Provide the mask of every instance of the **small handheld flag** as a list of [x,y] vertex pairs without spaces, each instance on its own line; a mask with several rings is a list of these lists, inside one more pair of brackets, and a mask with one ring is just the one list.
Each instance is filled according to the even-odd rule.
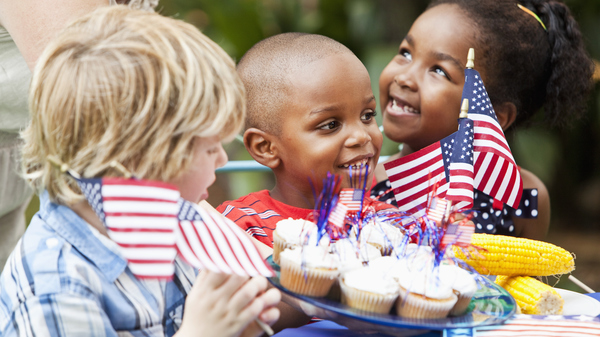
[[513,208],[517,208],[520,202],[523,186],[521,176],[496,115],[480,75],[473,67],[465,69],[465,84],[463,90],[463,99],[469,100],[469,117],[474,123],[474,147],[475,151],[474,164],[475,175],[474,180],[475,188]]
[[363,200],[364,192],[362,189],[347,188],[343,188],[340,192],[339,198],[339,202],[347,207],[347,211],[359,211],[361,208]]
[[[515,209],[519,205],[523,186],[520,174],[479,74],[473,67],[474,52],[470,49],[463,92],[463,99],[468,101],[468,117],[459,119],[459,131],[414,153],[384,164],[391,185],[393,189],[398,206],[401,211],[412,212],[416,218],[425,214],[428,200],[437,196],[455,201],[459,210],[472,207],[472,186]],[[473,148],[459,146],[459,144],[467,144],[472,141]]]
[[133,274],[140,278],[171,278],[174,272],[174,259],[178,253],[193,267],[223,273],[254,276],[261,275],[270,277],[275,275],[272,269],[261,257],[253,243],[230,220],[211,214],[199,206],[181,198],[179,192],[174,186],[161,182],[133,179],[112,178],[90,179],[75,178],[89,204],[106,226],[108,235],[120,248],[123,255],[128,261],[128,265]]
[[473,160],[474,153],[473,142],[473,121],[466,117],[469,104],[467,100],[464,100],[461,109],[461,114],[458,121],[459,125],[455,140],[449,167],[449,187],[446,195],[446,199],[453,201],[455,210],[469,209],[473,207],[473,181],[474,177]]

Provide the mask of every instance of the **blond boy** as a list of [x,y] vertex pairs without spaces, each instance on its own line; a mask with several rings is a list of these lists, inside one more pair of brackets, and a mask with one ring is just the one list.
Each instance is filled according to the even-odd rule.
[[255,335],[262,333],[254,321],[257,317],[270,324],[277,320],[278,291],[266,291],[266,279],[224,275],[203,271],[198,274],[178,257],[175,262],[175,273],[171,281],[149,280],[140,281],[130,271],[115,245],[107,236],[106,228],[84,199],[74,180],[46,159],[55,156],[72,170],[86,177],[121,176],[110,164],[117,161],[138,178],[168,182],[179,189],[183,198],[197,203],[207,196],[206,188],[215,180],[214,170],[227,161],[220,140],[229,139],[240,129],[245,114],[244,90],[231,60],[225,52],[191,25],[155,14],[114,7],[99,10],[73,23],[49,45],[38,61],[32,81],[30,97],[31,123],[24,133],[23,161],[25,177],[40,193],[41,207],[12,254],[0,278],[0,336],[31,335],[115,335],[125,333],[145,335],[208,335],[220,336]]

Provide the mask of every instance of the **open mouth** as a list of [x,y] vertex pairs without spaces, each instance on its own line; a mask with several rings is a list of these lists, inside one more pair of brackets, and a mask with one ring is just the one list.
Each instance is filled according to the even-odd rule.
[[369,163],[369,159],[371,158],[364,158],[364,159],[354,162],[341,165],[337,166],[340,168],[345,169],[352,169],[354,170],[363,168]]
[[390,113],[399,115],[402,114],[420,114],[420,111],[414,108],[402,101],[396,99],[392,97],[390,97],[391,103],[388,109]]

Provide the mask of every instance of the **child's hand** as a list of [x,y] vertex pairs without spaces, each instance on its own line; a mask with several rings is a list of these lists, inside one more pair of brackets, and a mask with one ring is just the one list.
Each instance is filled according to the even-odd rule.
[[252,278],[235,275],[228,275],[201,270],[192,289],[186,299],[185,309],[182,324],[176,336],[258,336],[262,334],[261,328],[253,321],[257,318],[270,325],[276,322],[279,317],[279,311],[275,306],[279,303],[281,295],[278,290],[273,288],[265,292],[268,283],[264,277],[256,277]]

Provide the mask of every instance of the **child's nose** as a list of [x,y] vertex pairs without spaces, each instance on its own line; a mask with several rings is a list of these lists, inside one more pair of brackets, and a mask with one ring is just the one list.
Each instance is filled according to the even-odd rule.
[[227,153],[225,151],[221,144],[220,144],[218,149],[219,153],[217,154],[218,158],[217,156],[216,166],[215,169],[218,168],[222,167],[227,163],[228,159]]
[[418,90],[417,89],[417,83],[416,83],[414,74],[413,74],[411,69],[407,69],[406,71],[399,73],[394,76],[394,81],[399,87],[404,88],[414,91]]
[[365,145],[371,142],[371,137],[364,125],[360,125],[352,129],[350,136],[346,140],[346,147],[360,147]]

